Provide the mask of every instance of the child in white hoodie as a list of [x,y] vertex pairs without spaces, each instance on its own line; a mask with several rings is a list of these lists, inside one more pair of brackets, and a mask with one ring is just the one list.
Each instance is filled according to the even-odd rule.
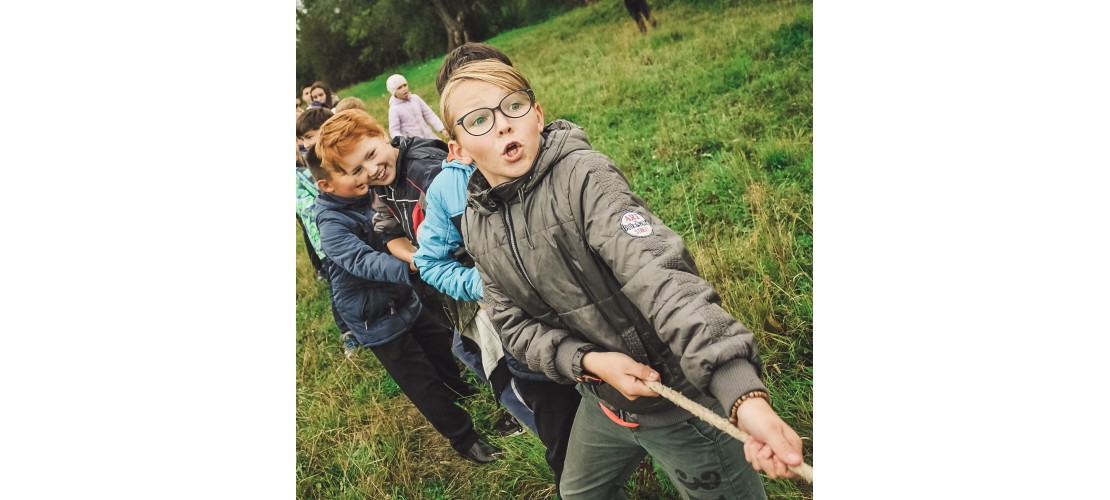
[[[387,88],[390,94],[389,123],[389,130],[391,137],[403,136],[450,140],[444,132],[444,126],[442,122],[429,106],[417,95],[409,92],[407,80],[401,74],[394,74],[387,79]],[[440,137],[434,134],[439,131]]]

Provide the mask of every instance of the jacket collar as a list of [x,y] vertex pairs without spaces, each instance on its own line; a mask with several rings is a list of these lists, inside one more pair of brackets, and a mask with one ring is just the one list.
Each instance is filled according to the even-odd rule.
[[320,190],[315,203],[326,208],[340,210],[346,210],[370,206],[374,194],[371,190],[367,194],[353,198],[340,196]]
[[403,181],[407,178],[408,162],[404,161],[409,151],[414,145],[416,141],[415,137],[401,136],[400,135],[393,138],[390,145],[398,150],[395,163],[396,174],[392,183],[387,187],[399,188]]
[[390,145],[398,150],[395,162],[396,174],[392,183],[387,186],[373,186],[377,187],[391,187],[395,190],[399,190],[407,181],[409,174],[410,156],[415,155],[416,158],[428,158],[437,153],[425,150],[425,148],[433,148],[446,154],[448,149],[445,143],[437,139],[428,139],[419,137],[399,136],[393,138]]

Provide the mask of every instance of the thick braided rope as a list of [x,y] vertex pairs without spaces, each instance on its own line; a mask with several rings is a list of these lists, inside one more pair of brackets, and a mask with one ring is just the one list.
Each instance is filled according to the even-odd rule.
[[[647,387],[671,401],[680,407],[689,411],[697,417],[745,444],[750,438],[750,435],[735,426],[709,409],[687,398],[680,393],[655,381],[644,381]],[[789,470],[799,475],[809,483],[813,483],[812,466],[803,462],[797,466],[788,466]]]

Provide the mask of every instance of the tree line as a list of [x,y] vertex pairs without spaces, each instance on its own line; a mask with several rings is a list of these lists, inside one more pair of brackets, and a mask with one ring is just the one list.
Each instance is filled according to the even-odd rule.
[[554,15],[585,4],[592,0],[302,0],[297,9],[296,71],[298,96],[302,86],[317,80],[323,80],[336,89],[375,77],[387,69],[410,61],[426,59],[447,52],[466,41],[482,41],[504,31],[536,23]]

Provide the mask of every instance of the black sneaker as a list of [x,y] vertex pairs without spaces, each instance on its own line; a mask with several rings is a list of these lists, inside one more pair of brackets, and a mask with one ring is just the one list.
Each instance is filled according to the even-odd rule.
[[491,462],[497,459],[497,455],[502,451],[480,439],[466,451],[459,453],[461,456],[476,463],[483,464]]
[[520,435],[526,432],[524,428],[516,418],[510,414],[506,413],[493,424],[494,429],[501,437],[508,437]]

